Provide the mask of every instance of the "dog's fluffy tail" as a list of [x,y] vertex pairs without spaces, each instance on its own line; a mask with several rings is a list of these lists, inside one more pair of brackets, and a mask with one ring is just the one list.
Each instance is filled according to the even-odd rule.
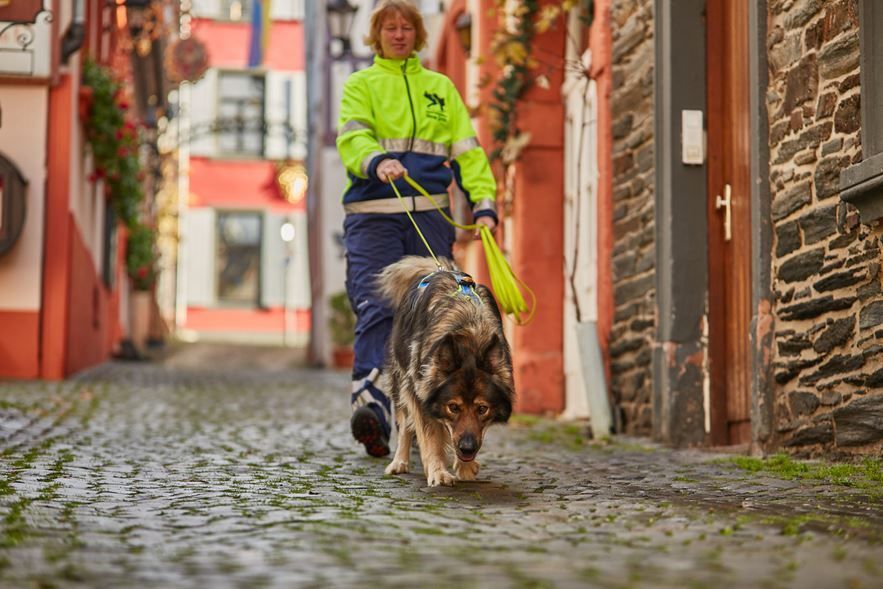
[[[437,270],[438,266],[432,258],[419,256],[406,256],[399,261],[388,266],[377,275],[377,286],[381,295],[395,307],[400,305],[411,288],[422,278]],[[454,264],[446,258],[438,258],[445,270],[455,270]]]

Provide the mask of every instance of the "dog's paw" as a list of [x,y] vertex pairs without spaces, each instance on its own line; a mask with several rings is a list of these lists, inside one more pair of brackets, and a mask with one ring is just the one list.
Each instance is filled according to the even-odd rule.
[[398,459],[394,459],[385,469],[385,474],[390,475],[394,475],[401,474],[409,472],[409,465],[407,461],[402,460]]
[[480,469],[480,464],[476,459],[469,462],[464,462],[456,461],[455,470],[457,479],[464,481],[468,481],[475,480]]
[[429,487],[442,486],[453,486],[455,482],[455,476],[443,468],[430,471],[427,477],[427,483]]

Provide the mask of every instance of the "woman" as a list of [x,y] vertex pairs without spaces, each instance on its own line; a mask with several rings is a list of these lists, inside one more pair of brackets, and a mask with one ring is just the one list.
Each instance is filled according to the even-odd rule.
[[447,188],[454,178],[472,205],[475,222],[496,229],[495,199],[496,187],[485,153],[478,144],[467,110],[452,82],[443,75],[423,68],[416,53],[424,47],[427,36],[422,17],[410,0],[381,0],[371,15],[369,35],[364,40],[376,52],[373,66],[351,74],[344,87],[336,145],[349,176],[343,199],[345,209],[344,242],[347,254],[347,291],[357,318],[355,331],[351,429],[354,436],[372,457],[389,454],[390,402],[380,378],[392,322],[392,311],[375,293],[374,278],[381,269],[407,255],[429,255],[389,183],[395,182],[435,255],[451,257],[455,232],[427,198],[414,191],[401,177],[406,173],[419,183],[440,203],[448,201]]

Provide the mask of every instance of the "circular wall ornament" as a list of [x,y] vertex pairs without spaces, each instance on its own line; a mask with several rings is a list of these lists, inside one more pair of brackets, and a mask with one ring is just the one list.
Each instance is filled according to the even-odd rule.
[[170,80],[176,83],[185,81],[194,82],[200,79],[205,73],[209,65],[208,52],[205,44],[193,36],[182,39],[179,39],[170,45],[166,51],[165,62],[166,70]]
[[0,153],[0,256],[2,256],[13,247],[21,233],[24,224],[26,203],[25,198],[27,182],[15,164]]

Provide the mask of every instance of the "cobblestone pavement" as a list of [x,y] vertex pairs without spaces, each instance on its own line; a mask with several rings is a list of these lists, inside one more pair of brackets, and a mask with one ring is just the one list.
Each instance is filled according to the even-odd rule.
[[680,587],[883,587],[883,506],[877,493],[809,481],[791,481],[745,472],[718,455],[662,449],[643,440],[618,439],[609,444],[585,444],[578,427],[524,419],[491,431],[482,453],[481,480],[448,488],[426,488],[417,459],[414,475],[383,477],[386,461],[367,458],[348,435],[348,375],[316,371],[226,371],[221,362],[200,371],[152,364],[106,364],[66,383],[0,382],[0,587],[458,587],[597,587],[601,588]]

